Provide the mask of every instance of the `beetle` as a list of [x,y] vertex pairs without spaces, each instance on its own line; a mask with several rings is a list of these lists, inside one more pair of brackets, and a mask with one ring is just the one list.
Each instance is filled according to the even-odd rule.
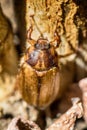
[[27,48],[26,51],[21,60],[21,63],[19,72],[17,76],[17,84],[19,88],[21,93],[24,100],[31,105],[32,105],[40,109],[44,109],[50,105],[58,96],[60,92],[60,75],[58,63],[58,56],[56,50],[56,49],[60,42],[60,38],[58,37],[56,33],[55,32],[54,38],[55,36],[54,41],[49,42],[47,38],[40,37],[37,41],[36,41],[31,38],[32,28],[31,26],[30,28],[27,32],[27,35],[28,43],[31,44],[30,47]]

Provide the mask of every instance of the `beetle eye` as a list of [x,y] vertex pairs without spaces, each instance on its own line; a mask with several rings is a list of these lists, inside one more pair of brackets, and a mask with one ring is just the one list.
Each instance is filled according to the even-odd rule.
[[50,48],[50,44],[48,43],[36,43],[35,46],[36,49],[45,50]]

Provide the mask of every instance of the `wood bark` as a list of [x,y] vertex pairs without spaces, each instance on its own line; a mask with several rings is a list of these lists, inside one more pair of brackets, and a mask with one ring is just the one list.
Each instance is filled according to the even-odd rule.
[[72,0],[40,0],[42,1],[37,0],[31,1],[33,0],[27,0],[26,5],[26,18],[27,28],[28,30],[30,26],[33,25],[33,29],[32,38],[36,40],[40,37],[39,36],[43,35],[43,37],[48,39],[49,41],[54,40],[54,34],[56,30],[58,34],[61,38],[61,43],[58,50],[59,54],[64,55],[73,51],[70,45],[76,50],[79,42],[78,38],[79,32],[78,28],[76,24],[79,22],[75,23],[77,19],[76,20],[76,16],[78,9],[78,7],[76,3]]
[[60,67],[61,81],[61,85],[63,92],[67,86],[75,80],[80,80],[81,78],[86,76],[87,66],[86,68],[86,63],[87,59],[86,56],[86,52],[87,44],[86,46],[87,38],[87,27],[86,12],[87,2],[84,0],[40,0],[27,0],[26,3],[26,16],[25,14],[26,20],[26,30],[27,30],[31,27],[29,26],[33,26],[33,31],[31,34],[31,38],[35,40],[38,40],[40,36],[41,36],[48,39],[50,41],[49,42],[54,40],[54,33],[57,32],[57,33],[60,37],[61,41],[58,48],[57,47],[58,59],[58,64]]

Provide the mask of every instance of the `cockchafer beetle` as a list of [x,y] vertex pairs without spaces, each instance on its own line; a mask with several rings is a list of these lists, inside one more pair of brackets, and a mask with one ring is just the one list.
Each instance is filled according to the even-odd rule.
[[23,57],[22,57],[20,70],[18,75],[17,78],[17,84],[21,92],[23,99],[29,103],[29,104],[39,108],[40,109],[44,109],[52,103],[58,96],[60,92],[60,80],[58,62],[58,56],[55,49],[60,42],[60,40],[58,36],[56,35],[54,39],[54,41],[50,42],[46,39],[42,37],[41,37],[36,41],[35,42],[32,38],[31,40],[32,27],[27,31],[28,41],[31,45],[26,51]]

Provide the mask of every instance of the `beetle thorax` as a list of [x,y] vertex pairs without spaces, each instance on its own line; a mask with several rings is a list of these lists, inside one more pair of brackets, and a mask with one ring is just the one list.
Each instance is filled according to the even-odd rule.
[[28,49],[26,54],[25,57],[27,64],[28,64],[38,71],[45,71],[55,66],[57,66],[57,62],[58,58],[57,60],[57,55],[54,47],[50,45],[51,44],[46,41],[48,40],[39,39],[35,44]]

